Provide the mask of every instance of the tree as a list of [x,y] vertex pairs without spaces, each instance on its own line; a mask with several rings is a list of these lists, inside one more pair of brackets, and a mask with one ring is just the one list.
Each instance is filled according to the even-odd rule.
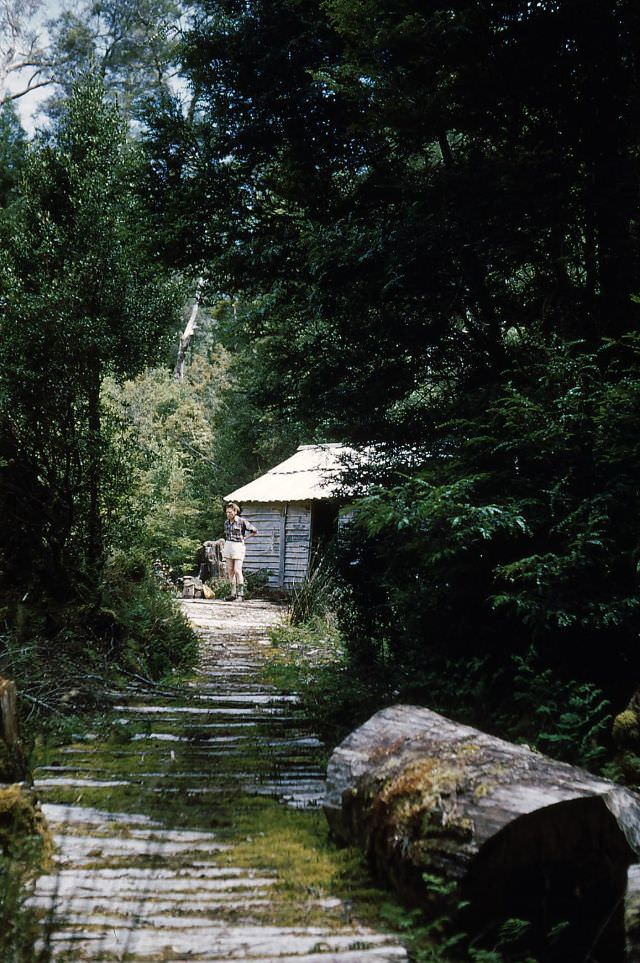
[[[34,25],[34,19],[42,5],[41,0],[3,0],[0,4],[0,104],[16,99],[49,82],[47,77],[42,75],[49,65],[49,59],[42,41],[41,32]],[[15,77],[25,78],[22,83],[18,82],[16,90],[11,86]]]
[[[445,16],[439,7],[406,0],[390,9],[380,2],[202,2],[196,6],[195,26],[186,42],[185,67],[199,106],[192,127],[170,122],[168,112],[157,122],[156,195],[161,211],[181,211],[173,220],[182,240],[189,209],[192,237],[179,247],[209,255],[216,283],[225,291],[241,290],[255,299],[256,309],[243,315],[245,336],[265,354],[264,370],[277,370],[280,404],[336,431],[377,438],[403,429],[388,423],[388,412],[428,376],[435,392],[462,394],[500,379],[505,360],[504,340],[510,327],[591,340],[628,329],[637,310],[632,303],[638,257],[635,229],[637,169],[637,53],[631,41],[638,28],[635,4],[590,4],[462,3]],[[265,405],[273,395],[269,382],[264,393]]]
[[139,3],[128,0],[108,0],[98,4],[90,3],[62,14],[50,24],[52,57],[57,66],[52,75],[58,90],[49,103],[48,112],[56,112],[73,87],[78,74],[91,69],[95,70],[127,119],[139,118],[142,103],[166,90],[175,74],[180,27],[181,7],[175,0],[145,0]]
[[38,88],[50,87],[52,92],[44,107],[49,116],[57,116],[80,75],[94,70],[103,81],[106,89],[129,121],[137,119],[145,101],[168,89],[176,75],[177,52],[181,29],[181,5],[173,0],[146,0],[138,4],[127,0],[110,0],[97,4],[88,0],[62,12],[44,26],[35,23],[42,6],[40,0],[32,0],[26,5],[5,0],[0,7],[0,26],[4,25],[5,44],[0,43],[0,103],[18,99]]
[[0,534],[5,560],[4,574],[9,584],[28,579],[68,590],[74,572],[98,572],[112,533],[105,524],[115,517],[127,483],[123,473],[123,453],[113,442],[115,427],[103,418],[101,391],[105,376],[129,377],[157,359],[176,320],[177,288],[154,262],[144,209],[136,192],[138,162],[135,150],[127,141],[125,124],[116,108],[106,102],[104,87],[97,79],[86,78],[77,85],[52,137],[36,144],[30,152],[14,216],[3,221],[4,240],[0,279],[0,296],[3,308],[0,372],[3,387],[0,402],[2,453],[0,478],[3,518]]
[[0,107],[0,207],[6,207],[15,194],[19,175],[26,158],[26,136],[20,124],[15,108],[12,103],[6,103]]
[[[433,3],[338,0],[200,0],[185,48],[185,68],[198,102],[191,124],[168,109],[158,117],[149,140],[155,213],[180,238],[179,253],[165,240],[165,257],[204,257],[212,284],[244,299],[245,308],[225,334],[227,345],[253,355],[247,394],[272,426],[295,425],[309,437],[376,444],[390,455],[366,479],[381,486],[363,506],[363,525],[372,538],[349,577],[363,580],[360,609],[367,631],[408,663],[425,666],[444,637],[469,661],[475,656],[526,650],[533,638],[557,671],[574,672],[582,637],[598,643],[595,658],[582,660],[584,672],[615,689],[621,677],[596,657],[608,643],[634,674],[637,626],[633,536],[618,519],[636,517],[633,444],[619,443],[619,464],[607,456],[599,411],[616,424],[614,399],[629,385],[625,403],[635,404],[637,357],[627,334],[637,326],[638,229],[638,57],[639,9],[632,3],[467,0],[446,8]],[[406,566],[387,565],[399,538]],[[525,413],[536,412],[537,430],[527,435]]]

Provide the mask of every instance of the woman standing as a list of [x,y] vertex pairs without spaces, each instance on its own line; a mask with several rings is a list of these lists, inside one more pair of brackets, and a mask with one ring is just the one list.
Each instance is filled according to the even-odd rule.
[[257,529],[240,515],[239,505],[229,502],[225,507],[226,518],[224,523],[225,537],[223,556],[226,560],[228,577],[231,584],[231,596],[229,600],[244,599],[244,578],[242,568],[245,555],[245,539],[257,535]]

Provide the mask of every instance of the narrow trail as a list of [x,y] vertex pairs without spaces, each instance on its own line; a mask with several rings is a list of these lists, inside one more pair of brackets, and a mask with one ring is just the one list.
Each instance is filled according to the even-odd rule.
[[316,843],[327,834],[319,807],[323,794],[323,748],[299,712],[296,699],[260,682],[269,649],[266,629],[280,618],[280,608],[255,600],[240,605],[197,601],[181,603],[202,638],[198,675],[187,685],[161,693],[137,694],[116,708],[108,738],[91,737],[53,751],[36,770],[36,786],[57,845],[56,864],[50,875],[40,877],[31,903],[48,919],[50,953],[56,961],[146,961],[221,963],[225,961],[332,963],[382,963],[408,959],[397,939],[358,921],[358,901],[336,893],[330,882],[340,859]]

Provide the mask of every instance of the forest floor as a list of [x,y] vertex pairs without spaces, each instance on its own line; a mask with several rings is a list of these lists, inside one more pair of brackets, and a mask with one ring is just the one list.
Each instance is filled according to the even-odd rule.
[[326,751],[302,714],[295,695],[265,683],[265,670],[273,653],[267,630],[281,618],[283,609],[257,599],[240,604],[198,601],[181,603],[201,639],[198,673],[180,685],[135,693],[116,706],[105,735],[87,733],[78,742],[39,753],[35,784],[56,845],[56,861],[50,874],[40,877],[31,903],[48,921],[46,942],[55,961],[196,961],[218,963],[225,961],[331,963],[381,963],[408,959],[397,937],[381,929],[379,911],[386,898],[372,883],[358,853],[331,845],[321,807]]

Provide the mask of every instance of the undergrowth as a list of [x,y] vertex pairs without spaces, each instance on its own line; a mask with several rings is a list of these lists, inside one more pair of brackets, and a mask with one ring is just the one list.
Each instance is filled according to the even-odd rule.
[[290,611],[290,621],[292,625],[303,625],[316,619],[322,619],[331,615],[339,606],[342,600],[344,589],[337,580],[333,566],[328,558],[324,556],[317,556],[312,559],[308,575],[293,586]]
[[514,742],[522,743],[556,758],[617,779],[622,775],[612,761],[609,734],[611,727],[610,706],[600,690],[590,683],[557,679],[549,667],[542,666],[534,648],[524,657],[515,656],[498,666],[488,658],[435,660],[429,669],[394,664],[385,651],[368,660],[354,659],[335,616],[314,616],[302,624],[287,622],[272,629],[270,635],[275,650],[268,672],[270,679],[300,695],[306,711],[325,740],[332,746],[385,705],[396,703],[421,705]]
[[390,696],[384,681],[374,671],[355,670],[350,661],[338,623],[333,615],[328,614],[322,617],[314,616],[304,624],[297,624],[287,621],[272,627],[268,633],[274,649],[266,673],[266,680],[284,691],[295,692],[300,696],[305,714],[327,745],[333,746],[378,709],[381,704],[389,701]]
[[110,706],[114,689],[132,681],[143,684],[156,682],[176,671],[184,671],[194,664],[197,652],[197,638],[172,596],[161,588],[142,557],[121,555],[113,558],[104,569],[99,584],[79,588],[74,598],[62,604],[55,599],[43,599],[34,604],[18,603],[0,638],[0,674],[14,681],[18,690],[23,734],[30,741],[38,732],[59,730],[63,739],[69,735],[69,726],[77,728],[83,714],[101,712]]
[[43,921],[35,909],[28,905],[31,885],[39,873],[49,865],[52,845],[45,823],[31,793],[24,786],[16,785],[0,787],[0,958],[3,963],[48,963],[50,958],[46,944],[46,934],[43,928]]

